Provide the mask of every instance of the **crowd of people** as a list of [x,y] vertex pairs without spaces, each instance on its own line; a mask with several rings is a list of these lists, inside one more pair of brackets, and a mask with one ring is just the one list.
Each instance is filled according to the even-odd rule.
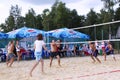
[[[54,58],[55,57],[56,57],[58,61],[58,64],[61,68],[60,59],[61,57],[76,56],[78,56],[84,53],[84,55],[90,56],[93,61],[93,63],[97,61],[96,60],[100,63],[101,63],[101,61],[98,57],[98,56],[100,52],[101,49],[102,51],[102,55],[104,55],[104,59],[105,61],[107,60],[106,56],[110,54],[111,54],[114,60],[116,61],[115,55],[114,54],[114,50],[112,45],[111,42],[105,42],[103,41],[102,43],[94,42],[90,42],[87,44],[82,44],[82,46],[77,44],[78,45],[71,46],[73,47],[71,50],[70,44],[62,44],[61,40],[56,40],[58,41],[52,40],[50,44],[50,49],[47,48],[45,42],[44,42],[42,34],[40,34],[37,36],[37,40],[35,40],[34,45],[34,54],[36,62],[34,64],[30,71],[30,76],[32,76],[32,73],[33,71],[39,63],[40,61],[41,63],[41,72],[45,73],[44,72],[44,67],[43,52],[45,51],[49,54],[50,62],[49,66],[51,67],[52,66],[52,62]],[[11,40],[13,41],[10,41],[7,47],[6,62],[7,66],[10,67],[11,67],[14,61],[16,56],[17,56],[17,61],[19,62],[21,60],[21,56],[22,56],[20,48],[19,43],[20,42],[16,41],[16,45],[15,46],[15,41]]]

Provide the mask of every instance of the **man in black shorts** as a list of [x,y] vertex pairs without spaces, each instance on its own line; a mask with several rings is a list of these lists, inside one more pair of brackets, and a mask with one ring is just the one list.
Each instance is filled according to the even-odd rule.
[[58,53],[57,46],[54,40],[53,39],[50,45],[51,46],[50,59],[50,68],[52,64],[52,62],[54,57],[57,57],[58,61],[58,65],[61,66],[60,63],[60,57]]
[[[98,50],[96,49],[95,43],[93,42],[90,43],[90,49],[91,49],[91,57],[93,61],[95,62],[95,59],[96,59],[98,62],[101,63],[101,62],[97,56],[98,55]],[[94,59],[94,58],[96,58]]]

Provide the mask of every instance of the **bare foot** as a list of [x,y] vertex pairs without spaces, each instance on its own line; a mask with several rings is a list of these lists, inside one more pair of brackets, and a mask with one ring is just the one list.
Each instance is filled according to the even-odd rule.
[[97,61],[100,63],[101,63],[101,61]]
[[10,62],[6,62],[7,68],[9,63]]
[[113,60],[116,61],[116,59]]
[[95,61],[92,61],[92,63],[95,63]]
[[43,72],[40,74],[44,75],[47,73]]
[[8,67],[12,68],[12,66],[10,64]]
[[114,61],[116,61],[116,59],[117,58],[113,57]]
[[32,73],[31,72],[29,73],[30,77],[32,77]]
[[61,65],[58,66],[61,67]]
[[105,58],[104,61],[107,61]]

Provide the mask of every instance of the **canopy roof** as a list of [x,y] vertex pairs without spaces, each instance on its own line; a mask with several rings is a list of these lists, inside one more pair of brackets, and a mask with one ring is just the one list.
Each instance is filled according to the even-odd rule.
[[45,31],[40,30],[32,28],[24,27],[17,29],[13,31],[8,32],[7,35],[8,33],[8,38],[23,38],[28,37],[35,36],[39,34],[43,34],[44,36]]
[[85,34],[71,29],[65,28],[60,28],[62,29],[58,29],[46,32],[46,36],[49,36],[59,38],[76,38],[87,39],[91,38],[89,36]]

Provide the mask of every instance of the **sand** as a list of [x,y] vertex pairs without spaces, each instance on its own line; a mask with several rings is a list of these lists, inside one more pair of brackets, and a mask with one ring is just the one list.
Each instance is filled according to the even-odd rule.
[[46,73],[42,74],[40,68],[40,63],[33,72],[33,76],[31,78],[29,75],[30,70],[32,67],[35,61],[36,60],[31,60],[21,61],[19,62],[15,61],[11,68],[7,67],[5,63],[0,63],[0,80],[119,80],[120,78],[120,55],[115,55],[117,60],[118,61],[114,61],[111,56],[108,56],[106,61],[103,60],[103,56],[98,56],[102,62],[101,64],[97,62],[96,63],[92,63],[92,61],[90,57],[89,56],[85,57],[77,57],[61,58],[61,63],[62,67],[59,67],[57,63],[57,59],[54,59],[53,62],[52,66],[50,69],[49,64],[50,60],[49,59],[45,59],[44,62],[44,68],[45,72]]

